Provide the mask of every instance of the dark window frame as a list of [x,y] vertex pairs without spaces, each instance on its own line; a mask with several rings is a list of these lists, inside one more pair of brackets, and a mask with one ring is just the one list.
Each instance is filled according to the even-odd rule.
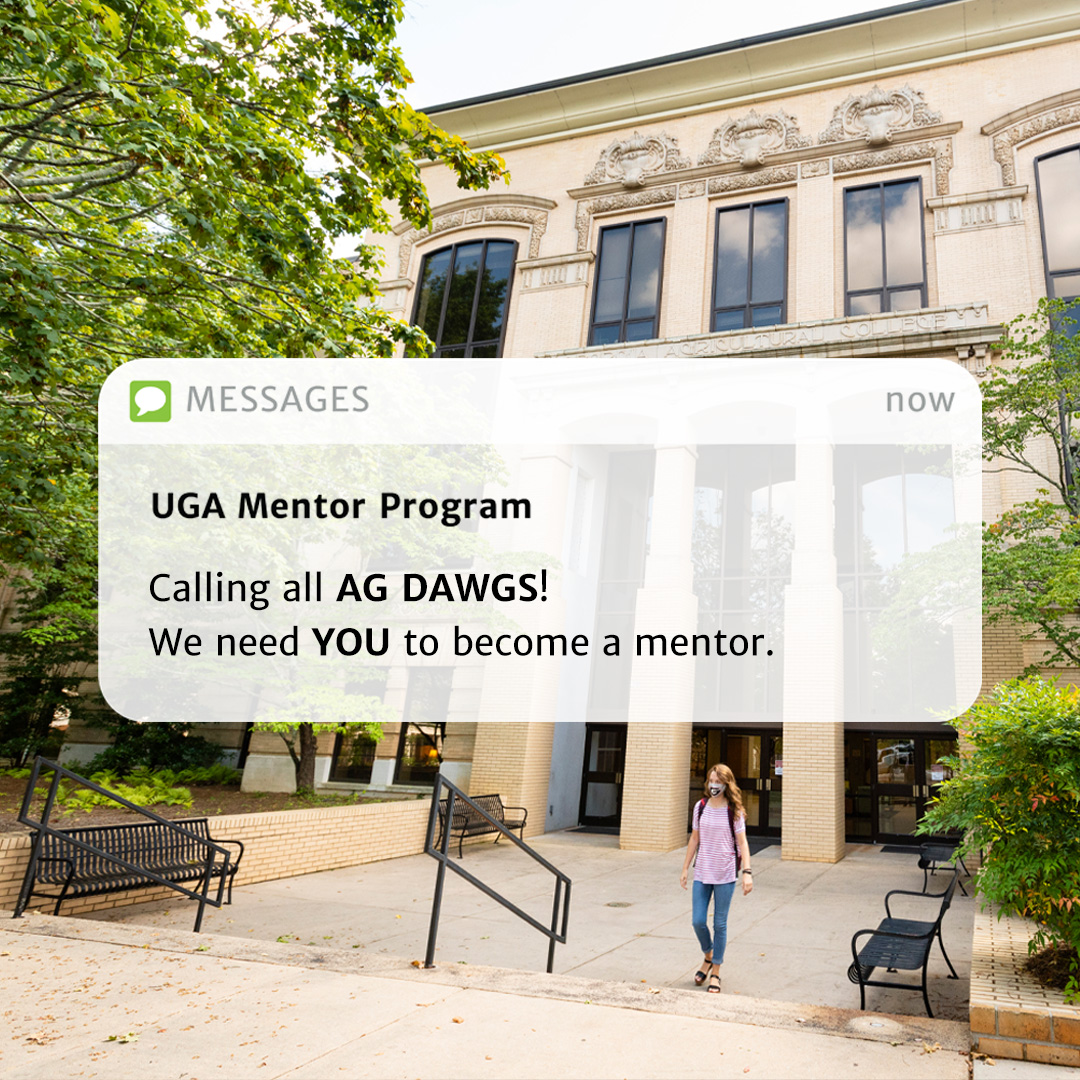
[[[1035,169],[1037,200],[1039,212],[1040,236],[1043,260],[1045,282],[1048,298],[1054,297],[1054,278],[1080,275],[1080,266],[1069,269],[1054,271],[1050,270],[1046,239],[1046,225],[1041,178],[1039,166],[1044,160],[1070,153],[1080,154],[1080,143],[1045,153],[1035,158]],[[1059,298],[1068,301],[1080,298],[1080,294],[1077,296]]]
[[[464,240],[423,253],[420,265],[411,321],[413,325],[418,325],[423,288],[424,268],[428,260],[447,251],[451,252],[439,315],[438,330],[433,339],[436,345],[434,357],[439,359],[445,352],[463,349],[465,358],[472,358],[474,348],[496,346],[496,357],[502,357],[509,318],[513,283],[519,248],[518,242],[501,237],[485,237],[480,239]],[[473,340],[483,275],[489,243],[512,244],[512,250],[502,326],[498,339]],[[442,345],[442,338],[458,248],[477,243],[482,243],[480,264],[470,317],[469,330],[465,343],[458,342]]]
[[[921,290],[920,308],[928,307],[928,280],[926,250],[926,229],[922,177],[916,176],[843,188],[843,224],[845,316],[852,316],[851,303],[854,297],[877,295],[887,302],[891,293],[909,291],[917,287]],[[922,282],[888,286],[888,266],[886,254],[886,238],[884,204],[884,188],[913,183],[918,185],[918,203],[920,215],[920,240],[922,260]],[[871,190],[877,188],[881,196],[881,250],[882,284],[879,288],[849,290],[848,229],[848,196],[850,192]],[[892,313],[892,309],[883,303],[880,314]],[[899,314],[912,309],[900,309]]]
[[[785,197],[738,205],[717,207],[714,226],[714,252],[710,317],[710,333],[736,332],[731,330],[715,330],[717,315],[723,312],[744,311],[743,329],[753,328],[752,315],[753,307],[776,307],[774,300],[756,304],[752,302],[754,223],[757,208],[780,204],[784,205],[783,278],[782,298],[780,302],[781,316],[779,323],[766,325],[783,325],[787,323],[787,308],[789,277],[789,252],[790,199]],[[739,306],[718,306],[717,301],[719,270],[719,242],[720,218],[723,213],[743,210],[750,209],[750,225],[748,237],[747,268],[747,304]]]
[[[628,321],[637,322],[644,320],[627,318],[630,284],[633,276],[635,235],[638,227],[657,223],[661,223],[661,236],[655,313],[653,317],[654,331],[650,338],[634,340],[654,340],[659,334],[663,289],[664,265],[666,254],[667,217],[663,215],[638,221],[623,222],[601,227],[599,237],[588,336],[588,345],[593,346],[596,329],[619,326],[618,344],[626,341],[626,326]],[[598,324],[595,317],[599,291],[600,269],[602,264],[604,237],[611,230],[630,227],[629,253],[621,308],[622,316],[619,321],[608,320]]]

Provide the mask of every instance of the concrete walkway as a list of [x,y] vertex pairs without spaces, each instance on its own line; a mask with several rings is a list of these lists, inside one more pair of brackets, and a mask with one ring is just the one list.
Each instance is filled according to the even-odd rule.
[[638,985],[454,964],[426,972],[399,960],[322,947],[308,947],[30,914],[0,930],[0,1009],[5,1037],[0,1044],[0,1071],[7,1080],[107,1077],[111,1080],[243,1080],[414,1077],[574,1077],[829,1078],[967,1080],[969,1068],[967,1029],[963,1024],[848,1012]]
[[[884,915],[883,898],[890,889],[921,889],[923,878],[914,855],[883,853],[880,848],[852,846],[847,857],[836,865],[782,861],[778,845],[753,855],[755,889],[750,897],[733,897],[722,985],[726,994],[858,1009],[859,991],[847,978],[852,933],[876,925]],[[584,977],[689,989],[701,956],[690,925],[690,894],[678,885],[684,853],[651,854],[620,851],[615,837],[565,832],[531,840],[536,850],[573,880],[568,943],[556,948],[555,972]],[[232,906],[207,912],[203,929],[233,936],[316,945],[410,960],[424,957],[437,863],[424,855],[237,888]],[[547,955],[547,939],[456,875],[448,873],[436,957],[439,964],[481,964],[543,972]],[[550,924],[553,878],[512,844],[488,842],[466,849],[462,865],[545,924]],[[936,1018],[966,1021],[974,901],[958,893],[944,924],[944,944],[961,978],[953,981],[935,945],[928,989]],[[145,926],[191,929],[194,905],[169,901],[123,908],[105,917]],[[869,989],[867,1007],[896,1014],[925,1015],[920,993]],[[919,918],[936,917],[937,901],[900,897],[893,911]]]

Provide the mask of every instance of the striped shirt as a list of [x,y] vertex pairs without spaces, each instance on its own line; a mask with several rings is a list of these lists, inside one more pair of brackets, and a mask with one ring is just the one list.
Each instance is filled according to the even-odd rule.
[[[695,867],[694,880],[709,884],[724,884],[736,881],[735,842],[730,825],[727,804],[717,807],[699,800],[693,813],[693,829],[699,833],[699,844]],[[745,815],[737,815],[734,824],[735,833],[745,833]]]

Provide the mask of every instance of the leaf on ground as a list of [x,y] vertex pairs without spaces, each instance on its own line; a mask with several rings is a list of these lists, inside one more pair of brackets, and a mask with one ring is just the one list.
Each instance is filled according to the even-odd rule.
[[464,1023],[464,1019],[461,1017],[453,1017],[452,1022],[456,1024],[460,1024]]
[[422,966],[421,961],[415,959],[410,962],[412,966],[418,968]]
[[661,994],[661,988],[649,988],[649,994]]
[[922,1053],[925,1054],[931,1054],[941,1050],[941,1044],[936,1042],[931,1044],[924,1041]]
[[116,1042],[119,1044],[123,1044],[132,1043],[138,1041],[140,1035],[130,1032],[123,1035],[111,1035],[105,1040],[108,1042]]

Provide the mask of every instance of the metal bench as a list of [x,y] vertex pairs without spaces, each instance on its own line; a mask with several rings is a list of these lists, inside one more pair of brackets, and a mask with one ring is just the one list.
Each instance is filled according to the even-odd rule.
[[[151,821],[126,824],[78,827],[42,834],[39,858],[26,869],[33,876],[23,906],[35,895],[57,900],[53,914],[58,914],[64,900],[160,885],[163,878],[166,883],[203,882],[209,866],[210,881],[217,880],[219,902],[225,885],[229,886],[227,902],[231,903],[232,884],[244,850],[242,841],[211,838],[206,817],[163,822]],[[235,845],[239,850],[235,860],[224,858],[210,845]],[[59,892],[41,890],[40,885],[58,888]],[[140,875],[136,869],[144,869],[156,877]],[[69,838],[95,850],[69,842]],[[112,860],[121,859],[127,866]]]
[[[476,812],[471,804],[475,804],[508,829],[519,831],[519,835],[523,840],[523,831],[527,818],[527,809],[523,807],[505,807],[499,794],[470,796],[469,804],[460,799],[455,802],[450,830],[451,837],[457,836],[459,840],[459,858],[463,857],[464,838],[496,833],[496,845],[501,835],[495,825],[481,814]],[[436,847],[440,846],[446,825],[446,799],[441,799],[438,805],[440,832]],[[515,812],[512,817],[507,817],[507,811]]]
[[[930,842],[920,845],[920,855],[917,866],[924,871],[923,894],[927,892],[930,877],[935,875],[937,869],[946,866],[950,867],[958,863],[965,875],[970,879],[971,875],[964,862],[962,857],[958,855],[958,845],[954,843],[942,842]],[[962,881],[958,883],[963,895],[968,895]]]
[[[932,943],[936,939],[951,973],[948,978],[959,978],[945,951],[941,935],[942,921],[951,904],[959,876],[959,868],[953,865],[951,879],[944,893],[928,894],[905,890],[891,890],[885,897],[886,918],[881,921],[876,929],[862,929],[853,934],[851,945],[853,961],[848,970],[849,979],[860,986],[860,1008],[865,1010],[865,987],[874,986],[917,991],[921,989],[928,1017],[933,1017],[927,991],[927,971]],[[941,901],[937,916],[932,922],[895,918],[891,915],[890,898],[901,895]],[[922,985],[871,978],[876,967],[883,967],[888,972],[922,969]],[[859,940],[865,937],[867,941],[859,948]]]

